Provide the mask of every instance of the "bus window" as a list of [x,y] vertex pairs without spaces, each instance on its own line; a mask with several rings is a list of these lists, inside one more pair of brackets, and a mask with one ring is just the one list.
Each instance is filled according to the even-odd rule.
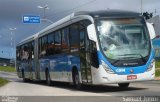
[[34,59],[34,49],[35,45],[34,47],[35,44],[33,40],[32,42],[31,49],[32,55],[32,59]]
[[28,43],[28,60],[31,59],[32,59],[32,42]]
[[77,52],[79,49],[79,33],[78,24],[74,24],[70,26],[70,37],[69,35],[70,39],[70,46],[71,52]]
[[34,57],[34,41],[33,41],[29,43],[28,44],[28,49],[29,59],[33,59]]
[[41,56],[41,38],[39,38],[38,43],[38,52],[40,58]]
[[55,47],[55,53],[57,54],[61,53],[61,33],[62,32],[59,31],[55,32],[55,41],[54,39]]
[[22,60],[28,60],[29,56],[28,51],[28,44],[25,44],[22,48]]
[[47,43],[47,36],[43,36],[45,37],[42,37],[41,44],[41,57],[45,56],[46,55]]
[[17,47],[16,50],[16,56],[17,60],[20,60],[20,47]]
[[65,52],[69,52],[69,41],[68,37],[69,33],[69,28],[65,28],[63,29],[62,30],[62,51]]
[[54,34],[52,33],[48,35],[48,42],[47,55],[53,55],[54,53]]
[[22,52],[23,50],[21,45],[20,48],[20,55],[19,60],[22,60]]

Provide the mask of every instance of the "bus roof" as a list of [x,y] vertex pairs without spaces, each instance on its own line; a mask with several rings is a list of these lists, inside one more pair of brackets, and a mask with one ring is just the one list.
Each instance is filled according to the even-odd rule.
[[142,14],[135,12],[130,11],[116,10],[102,10],[98,11],[83,11],[77,12],[76,11],[75,16],[82,15],[89,15],[93,17],[93,18],[102,17],[132,17],[139,16]]
[[17,44],[18,46],[33,40],[34,39],[39,36],[42,36],[46,33],[51,31],[50,30],[66,22],[72,22],[70,21],[76,17],[83,15],[85,15],[90,16],[94,18],[101,17],[131,17],[140,16],[140,13],[132,12],[128,11],[116,10],[101,10],[99,11],[82,11],[73,13],[69,15],[54,23],[43,29],[37,33],[23,40],[19,43]]
[[24,39],[17,44],[17,46],[24,44],[33,40],[38,36],[38,32],[37,34],[35,34]]
[[38,31],[39,35],[37,36],[43,36],[43,33],[50,32],[51,29],[55,28],[60,25],[61,25],[66,22],[71,22],[71,19],[73,15],[74,17],[74,13],[71,14],[65,17],[54,23],[43,29],[39,32]]

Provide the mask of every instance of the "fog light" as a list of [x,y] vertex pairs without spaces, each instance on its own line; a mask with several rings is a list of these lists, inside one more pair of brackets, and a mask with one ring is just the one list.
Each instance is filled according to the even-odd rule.
[[153,68],[155,64],[155,60],[153,59],[151,62],[151,63],[147,69],[147,71],[153,70],[151,69]]
[[109,67],[103,60],[101,60],[103,68],[104,68],[107,73],[114,74],[114,71],[110,68]]

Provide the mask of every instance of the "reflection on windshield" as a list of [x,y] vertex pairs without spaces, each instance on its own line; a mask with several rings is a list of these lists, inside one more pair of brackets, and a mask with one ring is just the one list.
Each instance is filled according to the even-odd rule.
[[131,20],[129,19],[128,21],[124,22],[124,19],[121,23],[121,19],[116,19],[112,20],[101,20],[98,24],[97,28],[99,32],[99,36],[101,47],[104,53],[107,57],[107,58],[117,60],[122,59],[126,59],[126,60],[130,59],[134,59],[141,58],[148,56],[149,52],[149,38],[148,34],[145,29],[145,25],[144,27],[140,20],[141,19],[135,19]]

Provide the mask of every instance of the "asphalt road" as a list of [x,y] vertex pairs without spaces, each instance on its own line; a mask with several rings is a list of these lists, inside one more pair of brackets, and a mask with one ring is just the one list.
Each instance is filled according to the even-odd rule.
[[[90,101],[91,102],[98,102],[96,101],[103,102],[101,101],[110,102],[131,102],[124,99],[127,97],[133,96],[136,98],[140,96],[147,96],[145,97],[152,96],[160,96],[160,81],[156,81],[138,82],[130,84],[130,87],[126,89],[121,89],[117,86],[119,85],[114,85],[94,86],[86,86],[81,90],[76,90],[73,86],[66,83],[59,83],[55,82],[53,86],[48,86],[44,84],[46,83],[41,81],[37,81],[26,83],[24,83],[21,78],[20,80],[17,76],[16,73],[14,73],[0,72],[0,77],[2,77],[11,81],[11,82],[4,86],[0,88],[0,96],[18,96],[20,100],[33,99],[37,102],[47,99],[48,101],[45,102],[50,102],[49,99],[52,100],[63,101],[63,102],[67,100],[71,102],[83,102],[86,100]],[[45,96],[63,96],[63,98],[61,97],[42,97]],[[160,102],[160,98],[156,97],[158,100],[153,102]],[[19,97],[19,96],[25,96],[23,97]],[[35,97],[30,97],[30,96],[34,96]],[[84,97],[84,96],[88,96],[89,97]],[[151,101],[147,101],[145,102],[149,102]],[[25,101],[27,102],[29,100]],[[100,97],[95,97],[98,96]],[[107,98],[105,97],[108,96]]]

